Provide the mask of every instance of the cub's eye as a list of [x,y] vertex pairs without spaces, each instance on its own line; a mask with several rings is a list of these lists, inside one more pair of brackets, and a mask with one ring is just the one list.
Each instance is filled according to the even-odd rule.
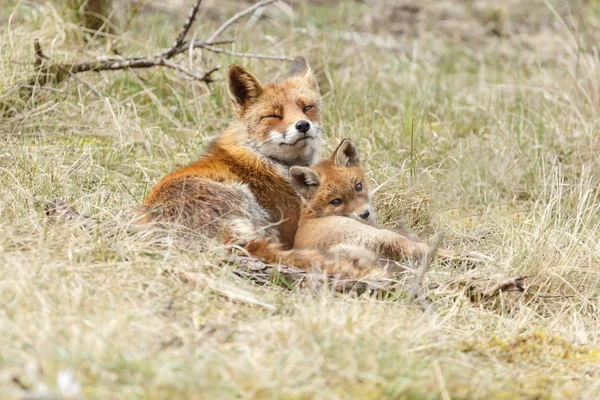
[[261,119],[281,119],[282,117],[278,115],[272,114],[270,115],[269,115],[261,117]]
[[315,107],[311,105],[310,105],[308,106],[307,106],[303,108],[303,112],[305,113]]
[[338,198],[335,199],[330,202],[330,204],[336,207],[340,206],[342,204],[342,200]]
[[363,187],[364,186],[360,183],[357,183],[355,186],[355,190],[358,192],[362,191]]

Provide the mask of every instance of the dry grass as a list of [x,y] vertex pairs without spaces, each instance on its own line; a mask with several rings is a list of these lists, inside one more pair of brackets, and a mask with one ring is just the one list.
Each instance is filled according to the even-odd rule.
[[[55,59],[90,58],[110,52],[105,40],[86,40],[58,2],[11,1],[1,9],[0,49],[0,391],[4,398],[321,398],[360,399],[399,398],[597,398],[600,394],[600,322],[598,318],[600,273],[599,124],[600,62],[597,51],[600,16],[595,2],[526,0],[502,2],[460,1],[395,2],[381,0],[365,2],[292,2],[296,20],[283,8],[269,10],[267,19],[233,30],[241,37],[237,50],[308,56],[324,89],[328,149],[345,136],[357,142],[374,183],[399,175],[375,197],[382,222],[392,224],[401,218],[426,238],[444,230],[444,246],[476,251],[490,259],[474,269],[433,265],[425,280],[431,305],[427,312],[402,297],[385,299],[286,289],[284,284],[260,286],[231,273],[233,266],[223,265],[224,250],[216,244],[209,251],[166,235],[128,234],[124,221],[163,174],[196,158],[209,137],[218,133],[233,117],[221,80],[209,90],[168,70],[92,73],[81,76],[108,99],[108,105],[75,80],[35,91],[30,100],[21,86],[32,77],[33,38],[39,38],[47,53]],[[188,11],[169,15],[147,6],[132,17],[116,45],[123,54],[146,54],[169,45]],[[59,196],[98,220],[118,223],[112,235],[48,222],[37,204]],[[216,64],[242,63],[263,79],[282,77],[287,66],[277,62],[240,59],[206,53],[191,60],[198,71]],[[526,294],[506,293],[484,303],[471,303],[468,289],[474,281],[486,288],[503,278],[528,274]],[[218,22],[205,16],[230,15],[241,7],[233,2],[221,9],[208,0],[192,33],[205,38]],[[164,271],[172,269],[198,274],[196,286]],[[231,292],[276,307],[276,311],[225,295]],[[118,16],[127,23],[132,8]]]

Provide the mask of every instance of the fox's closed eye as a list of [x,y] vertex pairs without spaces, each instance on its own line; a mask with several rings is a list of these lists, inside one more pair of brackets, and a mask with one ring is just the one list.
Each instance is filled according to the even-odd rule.
[[272,119],[274,118],[281,119],[282,117],[278,115],[274,114],[269,114],[271,115],[262,116],[261,119]]
[[312,105],[308,105],[310,106],[306,106],[303,108],[303,112],[305,112],[305,113],[315,107]]

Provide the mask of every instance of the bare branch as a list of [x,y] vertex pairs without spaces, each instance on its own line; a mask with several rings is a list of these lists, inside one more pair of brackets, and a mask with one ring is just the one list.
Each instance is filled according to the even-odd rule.
[[161,52],[157,55],[158,57],[168,59],[172,57],[176,54],[179,47],[183,42],[193,23],[194,22],[202,0],[197,0],[196,4],[191,8],[186,21],[179,34],[172,44],[170,48]]
[[70,76],[84,84],[100,97],[104,97],[92,86],[76,78],[75,74],[91,71],[98,72],[131,69],[141,69],[159,66],[170,68],[196,80],[203,81],[207,84],[211,82],[210,75],[219,69],[218,65],[202,73],[169,60],[173,57],[191,48],[202,48],[213,52],[226,54],[232,56],[287,61],[292,61],[291,57],[233,52],[213,45],[234,43],[232,39],[216,40],[224,31],[238,20],[260,8],[272,3],[278,0],[263,0],[238,13],[223,24],[213,33],[209,39],[204,41],[200,40],[188,41],[184,40],[196,18],[202,0],[197,0],[188,13],[188,17],[178,35],[170,47],[152,56],[145,57],[107,58],[100,60],[75,62],[71,63],[57,63],[45,55],[38,40],[34,41],[36,59],[35,64],[38,74],[31,81],[31,86],[44,84],[50,81],[59,82]]
[[[80,79],[69,69],[62,65],[55,62],[50,58],[44,54],[38,41],[36,39],[35,44],[35,48],[36,56],[43,60],[48,60],[53,62],[56,67],[64,73],[70,75],[74,79],[87,87],[95,94],[106,103],[108,102],[104,96],[92,85]],[[41,66],[44,63],[40,63]]]
[[212,42],[227,29],[238,20],[260,8],[275,2],[276,0],[263,0],[258,2],[252,6],[244,10],[239,12],[232,17],[218,28],[205,42]]
[[218,65],[208,71],[202,74],[178,64],[163,58],[157,59],[160,60],[162,65],[176,70],[197,80],[202,81],[209,82],[209,76],[216,71],[222,66]]
[[[69,64],[65,63],[54,63],[50,66],[54,66],[71,76],[78,73],[92,71],[96,72],[105,71],[131,69],[141,69],[162,66],[174,69],[186,75],[198,80],[206,82],[211,74],[221,67],[217,66],[202,74],[161,57],[149,57],[145,58],[130,58],[118,59],[112,58],[103,60],[78,62]],[[37,61],[36,65],[41,66],[44,64],[38,60],[51,60],[43,54],[39,41],[35,40],[35,45]],[[56,79],[59,81],[65,77],[57,74]]]
[[198,48],[204,45],[217,45],[230,44],[235,42],[231,39],[222,39],[224,40],[219,40],[212,42],[202,41],[204,40],[185,41],[178,45],[175,50],[174,56],[186,51],[190,48]]
[[498,283],[483,293],[482,299],[488,299],[497,295],[502,292],[511,291],[517,291],[524,292],[525,288],[523,285],[524,281],[528,276],[523,275],[521,276],[513,277],[502,281]]
[[215,293],[228,299],[233,302],[239,303],[243,303],[264,308],[270,311],[276,311],[277,307],[273,305],[254,298],[251,294],[244,291],[238,288],[235,288],[209,278],[200,274],[196,274],[186,271],[176,271],[180,278],[186,283],[199,285],[208,289]]
[[236,52],[212,46],[208,44],[202,43],[198,43],[193,47],[199,47],[213,52],[225,54],[238,57],[266,59],[284,61],[293,61],[293,58],[285,56],[267,55],[263,54],[243,53]]

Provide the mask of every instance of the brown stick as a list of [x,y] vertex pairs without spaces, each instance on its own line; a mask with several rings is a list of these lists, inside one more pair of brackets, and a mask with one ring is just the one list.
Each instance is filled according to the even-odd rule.
[[43,53],[40,43],[36,38],[34,42],[35,53],[36,57],[35,64],[38,70],[38,75],[32,80],[31,84],[43,84],[51,80],[59,82],[70,76],[74,77],[75,74],[91,71],[95,72],[131,69],[144,69],[159,66],[173,69],[193,79],[208,83],[212,82],[210,76],[221,67],[218,65],[203,73],[194,70],[169,60],[176,55],[181,53],[190,48],[202,48],[213,52],[226,54],[234,56],[278,60],[293,60],[289,57],[235,52],[220,48],[213,45],[233,43],[233,39],[216,40],[226,29],[238,20],[260,8],[272,3],[277,0],[263,0],[236,14],[222,25],[205,41],[196,40],[192,41],[183,41],[195,20],[202,0],[197,0],[195,4],[190,10],[188,17],[177,37],[169,48],[149,57],[110,58],[101,60],[66,63],[57,63]]
[[275,2],[276,0],[263,0],[244,10],[239,12],[232,17],[218,28],[207,40],[207,42],[212,42],[230,26],[236,22],[236,21],[260,8]]
[[235,42],[231,39],[225,39],[223,40],[218,40],[211,42],[207,42],[203,40],[184,41],[176,47],[174,54],[171,56],[175,56],[192,48],[200,48],[204,45],[217,45],[230,44]]
[[498,283],[483,293],[482,299],[488,299],[497,295],[502,292],[511,291],[517,291],[524,292],[525,288],[523,285],[524,281],[528,276],[523,275],[521,276],[513,277],[502,281]]
[[191,8],[186,21],[179,34],[172,44],[170,48],[161,52],[156,56],[168,59],[175,55],[178,47],[181,45],[187,34],[196,17],[198,11],[202,0],[197,0],[196,4]]
[[213,52],[225,54],[238,57],[251,58],[268,59],[272,60],[289,61],[293,61],[293,58],[285,56],[268,55],[264,54],[246,53],[242,53],[215,47],[209,44],[203,42],[198,44],[194,47],[199,47]]
[[226,298],[233,302],[246,304],[260,307],[272,311],[276,311],[277,307],[273,305],[257,299],[250,294],[238,288],[232,287],[211,279],[203,275],[186,271],[178,270],[176,272],[183,281],[189,284],[195,284],[206,288],[217,294]]
[[[68,64],[64,63],[56,63],[46,66],[45,69],[49,70],[53,66],[63,71],[68,75],[91,71],[97,72],[102,71],[149,68],[157,66],[162,66],[174,69],[192,78],[202,81],[208,82],[210,75],[221,67],[217,65],[203,74],[195,71],[173,62],[163,57],[153,56],[155,57],[139,58],[113,59],[94,61],[87,61]],[[42,60],[53,61],[44,54],[37,38],[34,42],[35,52],[38,60],[37,65],[43,65]],[[57,74],[56,78],[59,82],[66,77]]]
[[[72,71],[60,64],[54,63],[53,65],[61,72],[72,77],[77,81],[83,84],[101,99],[104,101],[106,101],[105,97],[92,85],[78,78]],[[37,39],[34,44],[36,55],[39,59],[44,60],[48,60],[53,62],[55,61],[45,55],[44,55],[40,45]],[[40,65],[44,65],[41,62]]]

